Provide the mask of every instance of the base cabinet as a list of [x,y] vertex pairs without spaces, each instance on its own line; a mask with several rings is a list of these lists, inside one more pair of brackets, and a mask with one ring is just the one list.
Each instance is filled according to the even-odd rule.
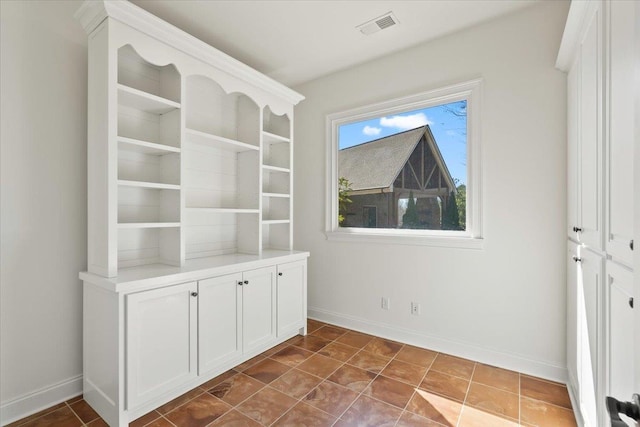
[[[634,387],[635,364],[634,345],[636,338],[632,327],[634,320],[633,310],[635,303],[633,297],[633,272],[625,267],[612,261],[608,261],[606,266],[607,274],[605,325],[608,339],[606,343],[606,366],[608,382],[606,386],[606,394],[625,399],[638,391]],[[626,419],[627,425],[633,425],[631,418]]]
[[306,335],[306,253],[283,252],[268,265],[262,260],[188,271],[174,275],[140,279],[140,273],[133,273],[137,280],[106,279],[87,273],[80,274],[84,284],[84,360],[84,398],[110,426],[123,426],[161,405],[266,350],[298,334]]
[[194,282],[127,295],[126,300],[127,384],[127,407],[134,407],[164,394],[196,377],[197,326],[196,319],[196,283]]
[[275,327],[276,301],[275,282],[275,277],[276,267],[267,268],[254,270],[243,273],[242,297],[243,305],[242,341],[244,353],[250,353],[261,348],[267,343],[272,341],[276,338]]
[[295,262],[291,263],[278,265],[277,289],[277,333],[279,337],[304,326],[306,322],[306,285],[306,262]]
[[199,366],[199,374],[202,375],[215,369],[224,364],[241,356],[242,352],[242,344],[240,332],[242,327],[242,289],[238,284],[242,279],[242,273],[237,273],[198,281],[198,323],[200,327],[198,352]]
[[275,339],[275,315],[276,311],[275,290],[275,266],[245,272],[206,279],[198,282],[198,321],[199,375],[206,374],[245,354],[261,348]]

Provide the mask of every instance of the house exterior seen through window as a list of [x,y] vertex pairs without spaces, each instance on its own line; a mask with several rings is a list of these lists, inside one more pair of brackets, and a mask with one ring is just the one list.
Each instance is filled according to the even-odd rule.
[[436,230],[466,230],[467,138],[467,100],[459,100],[425,108],[417,109],[345,124],[338,126],[338,150],[337,157],[339,212],[339,227]]
[[327,115],[326,235],[329,240],[409,244],[476,249],[483,248],[482,221],[482,177],[480,101],[482,81],[480,78],[424,92]]

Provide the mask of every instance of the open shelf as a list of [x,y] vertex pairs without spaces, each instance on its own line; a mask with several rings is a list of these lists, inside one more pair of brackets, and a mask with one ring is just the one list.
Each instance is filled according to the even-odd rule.
[[122,84],[118,84],[118,100],[119,104],[150,113],[157,114],[164,114],[180,108],[180,104],[174,101],[151,94]]
[[117,140],[118,140],[119,149],[150,155],[163,155],[171,153],[180,153],[181,149],[177,147],[140,140],[122,136],[118,136]]
[[290,198],[290,194],[282,193],[264,193],[263,191],[263,197],[280,198]]
[[132,222],[134,223],[118,223],[118,228],[123,229],[131,229],[152,228],[171,228],[180,227],[180,223],[176,222],[156,222],[138,223]]
[[124,180],[118,180],[118,185],[121,186],[141,188],[155,189],[168,190],[180,190],[180,185],[169,184],[165,184],[152,182],[134,181]]
[[264,220],[261,222],[265,225],[278,224],[289,224],[290,222],[290,220],[286,219],[275,219],[271,220],[267,219],[268,220]]
[[265,144],[284,143],[289,143],[290,139],[282,136],[265,131],[262,132],[263,136],[263,141]]
[[270,107],[266,106],[263,111],[263,119],[262,128],[264,139],[276,140],[279,142],[289,142],[291,135],[291,123],[289,117],[286,115],[278,115],[271,111]]
[[185,133],[188,141],[198,144],[205,145],[214,148],[236,152],[252,151],[258,151],[260,147],[224,137],[192,129],[186,128]]
[[186,207],[185,210],[193,212],[200,212],[216,214],[225,213],[236,214],[234,213],[245,214],[255,214],[259,213],[259,209],[252,209],[230,208],[219,208],[197,207]]
[[290,173],[290,169],[276,166],[266,165],[262,165],[263,170],[270,172],[281,173]]

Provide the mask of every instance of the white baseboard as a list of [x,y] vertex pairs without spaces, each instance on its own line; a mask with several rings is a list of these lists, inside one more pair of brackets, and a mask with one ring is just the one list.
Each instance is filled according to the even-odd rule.
[[0,403],[0,425],[6,425],[23,418],[82,394],[82,375],[79,375],[26,394],[8,401]]
[[569,372],[568,376],[567,387],[571,403],[576,421],[578,427],[584,427],[584,420],[581,413],[580,408],[579,402],[577,398],[577,391],[576,393],[577,382]]
[[533,360],[520,355],[498,351],[463,342],[431,335],[426,335],[421,332],[352,316],[328,311],[318,308],[308,307],[308,317],[314,319],[369,334],[445,353],[491,365],[566,384],[568,374],[566,367],[544,361]]

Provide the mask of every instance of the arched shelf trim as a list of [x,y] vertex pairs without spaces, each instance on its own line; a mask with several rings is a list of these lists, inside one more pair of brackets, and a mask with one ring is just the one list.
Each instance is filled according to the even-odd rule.
[[262,127],[263,131],[286,138],[291,138],[291,125],[292,119],[291,115],[287,113],[281,114],[277,114],[278,110],[275,111],[268,105],[264,107],[263,114],[263,120]]
[[258,147],[260,143],[260,104],[252,97],[242,91],[229,91],[216,80],[212,79],[208,74],[191,74],[185,78],[185,88],[186,92],[184,104],[187,129],[238,141]]
[[181,99],[181,74],[178,66],[167,58],[163,58],[163,54],[156,54],[154,50],[146,49],[140,46],[136,47],[129,43],[121,46],[117,49],[118,61],[118,83],[130,87],[162,97],[179,103]]

